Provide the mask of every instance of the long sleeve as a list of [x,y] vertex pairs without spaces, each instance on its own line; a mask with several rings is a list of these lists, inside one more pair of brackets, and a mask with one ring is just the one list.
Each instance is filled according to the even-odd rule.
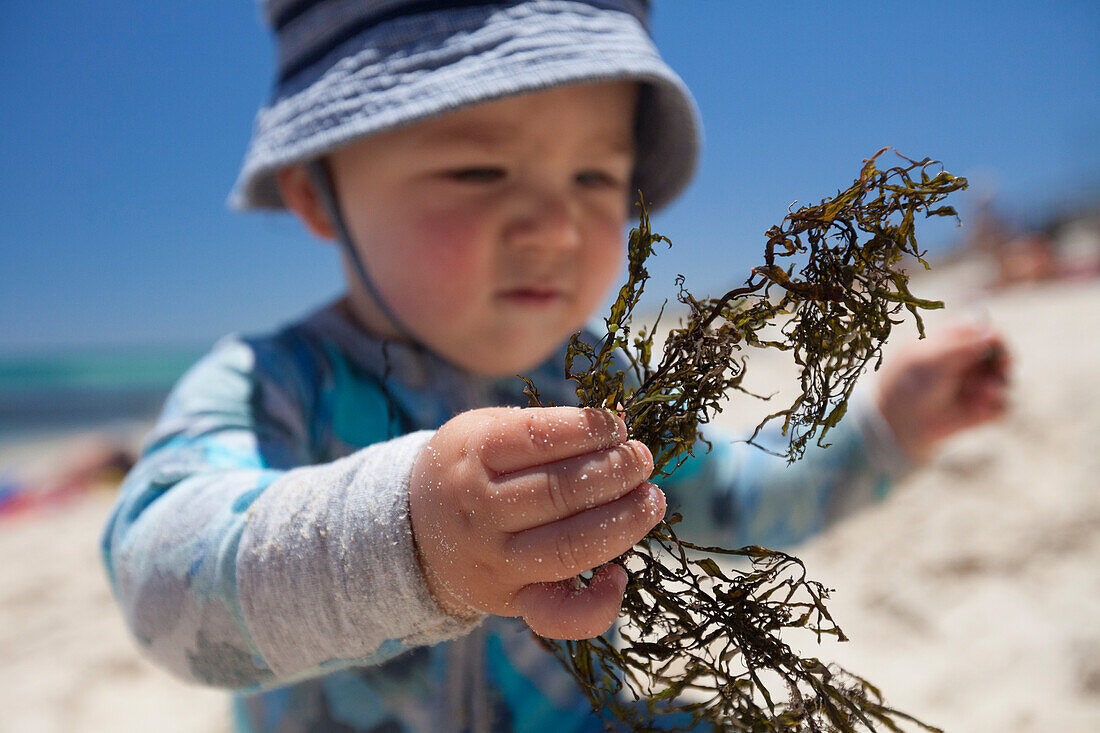
[[[753,544],[776,548],[787,547],[808,539],[834,522],[887,495],[889,488],[913,466],[896,445],[889,428],[865,394],[857,393],[847,417],[828,433],[826,449],[811,443],[802,459],[792,464],[719,430],[706,432],[711,448],[700,445],[692,457],[661,484],[669,495],[669,509],[682,513],[684,520],[678,532],[688,540],[733,548]],[[787,442],[774,425],[757,437],[757,443],[779,451]]]
[[[445,615],[431,599],[419,570],[408,515],[408,479],[413,462],[432,432],[421,431],[375,444],[339,459],[316,464],[318,435],[309,415],[325,408],[311,403],[308,368],[296,354],[266,342],[256,344],[229,338],[189,372],[174,391],[140,461],[127,478],[102,539],[103,556],[116,597],[135,636],[152,657],[177,674],[197,682],[240,689],[259,689],[353,665],[375,665],[410,647],[430,644],[468,632],[469,628]],[[384,409],[375,419],[385,429],[388,417]]]

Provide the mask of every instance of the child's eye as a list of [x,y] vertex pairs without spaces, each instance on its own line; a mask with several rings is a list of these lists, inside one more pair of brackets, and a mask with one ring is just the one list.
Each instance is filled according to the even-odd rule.
[[579,172],[575,177],[577,183],[585,187],[602,188],[617,188],[622,186],[623,184],[619,177],[609,172],[597,170]]
[[446,172],[445,176],[451,180],[463,183],[487,183],[499,181],[504,178],[505,172],[502,168],[486,167],[473,167],[452,170]]

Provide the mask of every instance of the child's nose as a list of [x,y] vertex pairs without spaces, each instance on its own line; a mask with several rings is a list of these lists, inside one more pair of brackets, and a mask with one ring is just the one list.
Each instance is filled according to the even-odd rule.
[[529,198],[508,228],[506,237],[509,245],[518,248],[557,249],[565,250],[579,247],[581,243],[581,233],[579,223],[579,207],[566,196],[556,193],[543,193]]

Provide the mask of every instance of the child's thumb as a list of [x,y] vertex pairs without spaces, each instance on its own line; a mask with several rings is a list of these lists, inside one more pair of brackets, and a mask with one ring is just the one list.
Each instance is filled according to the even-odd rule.
[[536,583],[522,588],[515,596],[513,607],[535,633],[546,638],[575,640],[595,637],[608,630],[618,615],[627,579],[626,571],[618,564],[610,563],[597,568],[587,588],[573,579],[547,583]]

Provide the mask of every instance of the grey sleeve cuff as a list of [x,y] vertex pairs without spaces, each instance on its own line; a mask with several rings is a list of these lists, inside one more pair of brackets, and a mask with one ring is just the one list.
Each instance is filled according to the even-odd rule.
[[294,470],[277,479],[252,505],[237,555],[237,582],[243,614],[257,649],[277,676],[292,676],[336,660],[380,662],[407,647],[431,644],[468,633],[481,619],[466,621],[453,618],[441,610],[428,591],[418,561],[412,533],[408,499],[410,473],[417,456],[433,432],[422,431],[366,448],[333,463]]
[[917,465],[899,445],[893,431],[880,411],[868,389],[862,388],[853,393],[851,415],[865,442],[865,449],[868,460],[875,468],[892,481],[896,481],[910,473]]

